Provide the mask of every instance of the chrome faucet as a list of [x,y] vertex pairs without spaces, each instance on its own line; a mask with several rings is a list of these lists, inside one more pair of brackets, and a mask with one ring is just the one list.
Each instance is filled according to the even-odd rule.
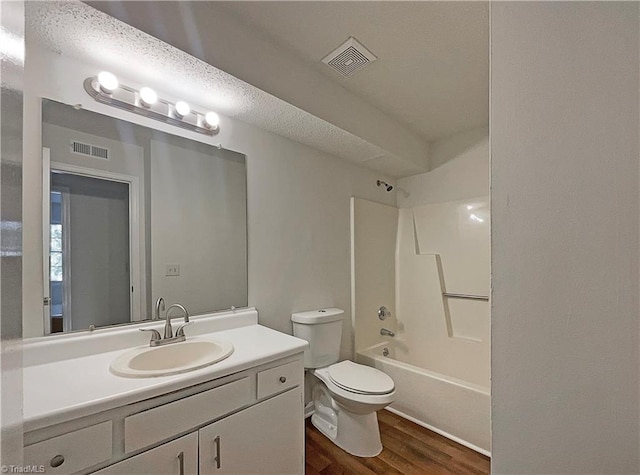
[[165,311],[165,302],[163,297],[159,297],[156,301],[155,306],[155,310],[152,320],[156,320],[160,319],[160,311]]
[[[165,316],[166,321],[164,329],[164,339],[183,338],[179,341],[184,341],[185,337],[183,330],[183,328],[189,324],[189,316],[188,312],[185,307],[180,304],[172,304],[167,310]],[[175,338],[173,335],[171,323],[170,312],[174,308],[178,308],[183,311],[184,317],[184,324],[180,326],[176,332]]]
[[386,336],[395,337],[395,333],[392,331],[385,328],[381,328],[380,333],[381,335]]
[[[158,331],[154,329],[140,329],[140,331],[148,331],[153,333],[150,341],[150,346],[153,347],[185,341],[186,337],[184,333],[184,327],[191,324],[188,312],[185,307],[179,304],[172,304],[167,310],[165,314],[166,323],[164,329],[164,337],[162,337]],[[183,311],[184,317],[184,322],[177,330],[174,337],[171,322],[170,312],[173,308],[177,308]],[[159,316],[160,301],[162,301],[162,308],[164,311],[164,299],[160,298],[156,303],[156,309],[158,309],[158,314]]]

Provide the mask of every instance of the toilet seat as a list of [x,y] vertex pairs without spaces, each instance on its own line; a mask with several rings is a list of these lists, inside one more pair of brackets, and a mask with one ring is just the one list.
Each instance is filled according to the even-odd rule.
[[[367,393],[363,392],[361,386],[355,389],[351,388],[347,389],[336,383],[329,373],[329,369],[334,365],[327,367],[314,369],[310,372],[321,380],[334,398],[341,404],[349,406],[352,411],[364,414],[367,410],[371,411],[380,409],[391,403],[395,400],[395,388],[393,382],[390,377],[392,390],[390,392],[380,393]],[[346,362],[357,367],[365,366],[350,362]],[[374,368],[364,367],[369,368],[386,376],[381,371]],[[390,388],[387,384],[386,389]],[[363,373],[354,373],[358,375]],[[381,379],[386,380],[383,376]],[[377,409],[370,409],[374,407]]]
[[350,393],[374,396],[384,395],[392,393],[395,387],[392,379],[384,373],[378,369],[348,361],[342,361],[326,368],[322,368],[323,378],[326,382],[330,382],[339,388]]
[[343,390],[364,395],[381,395],[388,394],[394,391],[395,386],[393,380],[385,373],[375,368],[355,363],[351,361],[346,360],[332,365],[327,368],[327,373],[331,382]]

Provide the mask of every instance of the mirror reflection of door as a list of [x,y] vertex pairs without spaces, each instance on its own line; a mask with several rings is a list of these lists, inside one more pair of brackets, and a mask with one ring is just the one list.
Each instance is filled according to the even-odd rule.
[[91,325],[100,326],[131,322],[130,227],[129,202],[130,188],[129,183],[51,170],[50,179],[50,219],[49,274],[50,320],[52,333],[87,328]]

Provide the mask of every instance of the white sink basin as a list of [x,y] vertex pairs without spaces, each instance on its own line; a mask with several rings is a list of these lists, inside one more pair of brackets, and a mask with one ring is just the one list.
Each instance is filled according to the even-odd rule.
[[220,361],[231,355],[233,351],[232,343],[209,340],[188,340],[183,342],[169,344],[165,346],[135,348],[123,354],[113,361],[110,367],[111,372],[118,376],[136,378],[140,378],[171,375],[190,371],[210,365]]

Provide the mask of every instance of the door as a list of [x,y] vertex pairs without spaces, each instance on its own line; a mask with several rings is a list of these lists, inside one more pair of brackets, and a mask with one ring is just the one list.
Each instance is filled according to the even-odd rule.
[[[55,308],[61,307],[63,312],[58,312],[64,323],[64,330],[87,329],[91,324],[97,327],[131,321],[130,302],[130,247],[129,184],[117,181],[82,175],[52,169],[50,178],[51,264],[50,284],[52,331],[54,331]],[[58,247],[55,229],[61,227],[62,245]]]
[[304,431],[302,419],[302,395],[300,389],[294,389],[244,410],[203,428],[199,432],[200,462],[200,474],[230,474],[237,475],[260,474],[302,474],[304,470]]
[[51,161],[49,149],[43,148],[43,266],[45,334],[124,323],[141,318],[142,286],[135,286],[134,282],[140,282],[140,247],[138,197],[138,178]]

